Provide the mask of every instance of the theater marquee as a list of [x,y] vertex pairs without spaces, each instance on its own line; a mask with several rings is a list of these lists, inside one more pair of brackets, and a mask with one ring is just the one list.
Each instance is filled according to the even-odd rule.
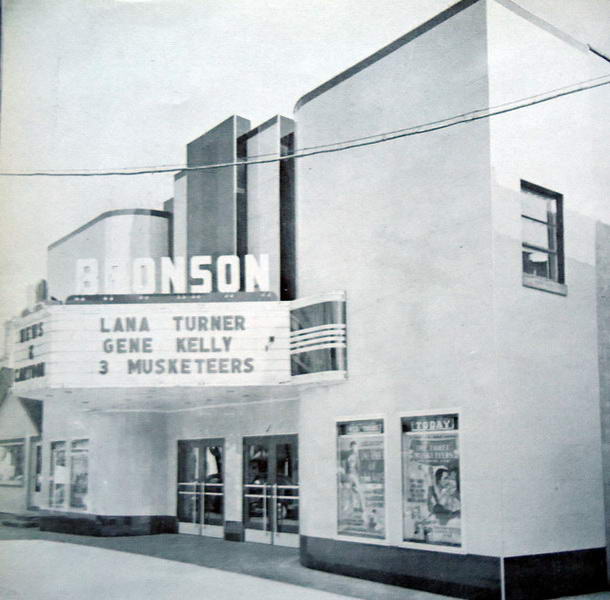
[[[38,319],[31,316],[24,322],[14,321],[13,363],[16,390],[35,387],[34,373],[43,372],[46,386],[70,388],[113,387],[216,386],[273,385],[290,382],[289,325],[289,308],[279,302],[220,302],[215,303],[68,305],[49,307]],[[44,368],[39,366],[42,361],[35,349],[45,340]]]

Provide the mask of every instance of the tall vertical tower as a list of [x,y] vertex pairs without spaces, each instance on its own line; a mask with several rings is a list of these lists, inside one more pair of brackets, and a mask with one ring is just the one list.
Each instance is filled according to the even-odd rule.
[[[237,218],[240,188],[237,166],[198,171],[184,171],[176,175],[174,204],[173,235],[174,257],[184,256],[188,266],[191,256],[209,255],[213,258],[222,255],[237,254]],[[188,167],[236,162],[237,158],[237,138],[250,129],[250,122],[246,119],[234,115],[187,145],[187,163]]]

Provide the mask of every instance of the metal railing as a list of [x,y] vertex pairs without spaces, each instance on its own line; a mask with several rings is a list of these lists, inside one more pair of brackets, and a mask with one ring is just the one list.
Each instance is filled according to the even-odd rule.
[[[192,523],[199,526],[201,531],[206,526],[205,519],[205,515],[211,511],[206,511],[206,498],[213,498],[224,497],[224,483],[214,483],[196,480],[189,482],[178,482],[178,495],[183,496],[190,496],[194,498],[201,498],[199,505],[199,519],[197,518],[198,506],[197,502],[193,502],[192,513]],[[181,490],[181,486],[190,486],[194,489]]]
[[[299,502],[299,486],[290,484],[253,483],[251,484],[244,484],[244,498],[247,500],[262,500],[262,530],[270,535],[270,540],[272,544],[278,533],[278,517],[282,518],[278,513],[283,501]],[[294,490],[294,495],[287,495],[287,490]]]

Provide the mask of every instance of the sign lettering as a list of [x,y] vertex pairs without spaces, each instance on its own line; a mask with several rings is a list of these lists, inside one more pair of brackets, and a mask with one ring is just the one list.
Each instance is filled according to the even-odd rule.
[[[103,293],[163,294],[200,293],[211,293],[215,291],[224,293],[270,291],[269,255],[263,254],[258,257],[251,255],[240,257],[233,255],[223,255],[216,258],[209,256],[192,256],[187,269],[184,257],[162,257],[155,259],[148,257],[136,258],[130,263],[123,261],[110,259],[106,261],[103,273],[96,258],[77,259],[75,276],[76,294],[93,295],[98,294],[103,286]],[[243,275],[244,289],[240,289]]]
[[19,382],[41,377],[44,377],[45,373],[45,363],[39,363],[34,365],[30,365],[21,368],[15,369],[14,374],[14,381]]
[[50,307],[44,321],[44,339],[42,319],[22,321],[16,328],[13,356],[15,379],[25,389],[44,385],[52,388],[139,387],[275,385],[290,380],[289,330],[290,324],[288,307],[279,302],[200,302],[91,305],[61,305]]

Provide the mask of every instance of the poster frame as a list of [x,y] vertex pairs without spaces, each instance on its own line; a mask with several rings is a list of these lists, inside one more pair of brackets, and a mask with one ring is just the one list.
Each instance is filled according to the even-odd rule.
[[338,489],[336,484],[334,488],[335,523],[333,539],[341,541],[371,544],[386,546],[395,545],[390,542],[389,532],[390,524],[388,520],[388,450],[388,426],[389,420],[386,414],[378,413],[369,413],[335,417],[333,424],[333,441],[335,468],[337,459],[337,444],[338,440],[337,429],[338,424],[347,422],[373,420],[382,420],[384,429],[383,436],[384,466],[384,521],[385,525],[384,538],[374,538],[363,536],[342,534],[338,532]]
[[[459,554],[467,554],[467,536],[466,531],[467,513],[465,497],[463,483],[464,479],[462,476],[464,472],[463,447],[464,440],[463,431],[463,410],[457,406],[447,408],[436,408],[401,411],[398,414],[396,430],[399,436],[400,444],[400,477],[401,481],[400,494],[400,537],[397,546],[410,549]],[[406,541],[403,538],[404,517],[402,511],[404,495],[403,466],[402,446],[403,440],[402,419],[407,417],[428,416],[434,416],[449,413],[457,414],[460,426],[458,430],[460,470],[460,494],[462,503],[461,534],[461,547]]]

